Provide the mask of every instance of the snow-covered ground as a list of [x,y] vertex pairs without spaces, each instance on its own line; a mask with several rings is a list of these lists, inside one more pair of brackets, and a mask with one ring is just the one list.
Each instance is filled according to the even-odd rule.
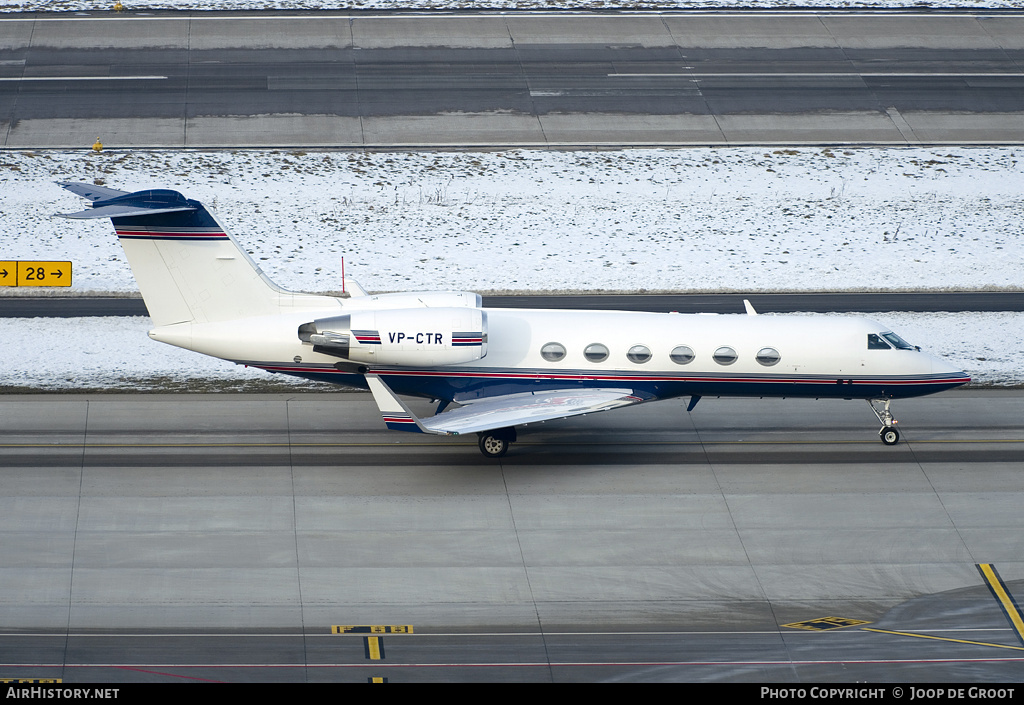
[[[288,288],[310,291],[339,290],[342,256],[348,274],[373,291],[436,289],[495,291],[724,291],[1020,288],[1024,283],[1024,148],[722,148],[556,152],[520,150],[488,153],[232,152],[0,152],[0,231],[4,259],[73,260],[76,295],[137,290],[108,221],[67,221],[50,215],[82,209],[84,203],[52,182],[59,180],[91,181],[126,190],[172,187],[214,206],[227,226],[274,280]],[[0,386],[41,388],[192,388],[198,383],[252,385],[267,375],[151,342],[145,335],[147,319],[89,319],[0,321],[5,359]],[[874,314],[911,341],[955,362],[983,384],[1024,384],[1024,314],[933,314]],[[2,295],[36,295],[37,289],[7,289]]]
[[309,291],[340,290],[341,257],[348,273],[370,290],[457,289],[496,291],[581,290],[647,291],[925,289],[1017,288],[1024,285],[1024,147],[1003,148],[875,148],[841,149],[696,148],[672,150],[367,153],[355,152],[70,152],[0,153],[0,204],[6,236],[3,259],[55,259],[75,261],[74,293],[136,291],[136,287],[108,221],[66,221],[50,215],[82,209],[84,201],[56,186],[55,180],[90,181],[125,190],[154,187],[173,188],[216,208],[225,224],[275,281],[288,288]]
[[[243,10],[379,10],[461,10],[481,8],[499,10],[546,10],[561,9],[584,10],[609,10],[614,9],[660,11],[700,8],[934,8],[962,7],[976,10],[1018,8],[1024,4],[1021,0],[985,0],[981,3],[970,0],[631,0],[574,0],[570,2],[555,2],[549,0],[403,0],[399,3],[393,0],[122,0],[122,4],[130,11],[153,10],[216,10],[220,11]],[[0,0],[0,12],[40,11],[51,12],[94,11],[110,11],[114,0]]]

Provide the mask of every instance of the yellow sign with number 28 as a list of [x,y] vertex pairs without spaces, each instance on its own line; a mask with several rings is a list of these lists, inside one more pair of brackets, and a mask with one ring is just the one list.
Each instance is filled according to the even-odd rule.
[[72,280],[72,263],[68,261],[0,261],[0,286],[70,287]]

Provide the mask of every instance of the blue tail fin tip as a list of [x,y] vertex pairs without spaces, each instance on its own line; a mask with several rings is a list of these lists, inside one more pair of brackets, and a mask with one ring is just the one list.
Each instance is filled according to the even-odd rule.
[[78,219],[99,218],[128,218],[194,211],[200,210],[201,206],[196,202],[192,202],[176,191],[165,189],[151,189],[134,192],[126,192],[82,183],[58,182],[64,188],[92,201],[92,207],[79,212],[64,214],[55,214],[61,217]]

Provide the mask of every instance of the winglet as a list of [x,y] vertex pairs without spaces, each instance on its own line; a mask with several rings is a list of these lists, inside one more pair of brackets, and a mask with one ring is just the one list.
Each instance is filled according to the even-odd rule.
[[377,374],[366,374],[365,378],[384,421],[388,429],[393,430],[424,433],[435,433],[424,428],[417,417],[410,410],[390,389]]
[[749,315],[758,315],[756,311],[748,299],[743,299],[743,303],[745,308],[746,313]]

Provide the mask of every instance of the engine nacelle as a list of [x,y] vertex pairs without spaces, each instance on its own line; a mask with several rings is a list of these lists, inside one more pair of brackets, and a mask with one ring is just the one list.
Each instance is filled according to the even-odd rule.
[[448,308],[391,309],[359,311],[344,315],[321,319],[299,326],[299,339],[313,345],[314,351],[356,362],[384,365],[423,366],[446,365],[470,362],[486,356],[487,338],[486,313],[478,308]]
[[350,305],[358,305],[360,309],[410,309],[431,307],[446,308],[480,308],[482,304],[481,295],[470,292],[444,291],[428,291],[426,292],[405,292],[369,295],[353,300]]

